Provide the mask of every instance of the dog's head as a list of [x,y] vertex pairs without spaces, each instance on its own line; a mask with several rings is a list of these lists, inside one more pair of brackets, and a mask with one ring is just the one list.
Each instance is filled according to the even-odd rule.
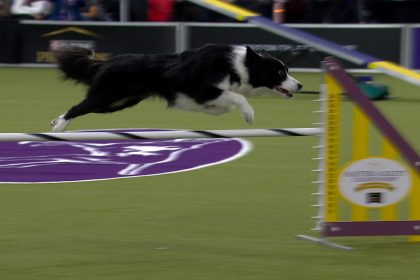
[[258,53],[247,47],[245,64],[248,69],[249,75],[249,84],[255,88],[264,87],[275,90],[283,95],[287,97],[292,97],[294,92],[299,92],[302,86],[299,82],[288,74],[288,68],[279,60],[266,53]]

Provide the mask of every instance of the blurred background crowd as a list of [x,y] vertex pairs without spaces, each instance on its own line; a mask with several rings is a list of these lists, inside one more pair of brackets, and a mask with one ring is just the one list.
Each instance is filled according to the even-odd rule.
[[[284,14],[282,22],[291,23],[413,23],[420,22],[420,0],[282,0],[223,0],[223,1],[238,5],[269,17],[273,16],[273,7],[281,2]],[[47,20],[107,21],[119,21],[120,0],[0,0],[0,18]],[[232,21],[227,18],[202,8],[184,0],[129,0],[130,13],[129,17],[130,21],[149,21],[153,22],[176,21],[222,22]]]

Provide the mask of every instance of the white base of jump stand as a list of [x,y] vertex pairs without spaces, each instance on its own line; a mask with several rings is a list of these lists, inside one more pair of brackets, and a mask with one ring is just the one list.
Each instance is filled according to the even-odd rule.
[[351,247],[335,243],[329,241],[325,238],[318,238],[306,235],[297,235],[296,237],[300,239],[308,241],[317,243],[322,245],[328,247],[341,250],[353,250],[353,248]]

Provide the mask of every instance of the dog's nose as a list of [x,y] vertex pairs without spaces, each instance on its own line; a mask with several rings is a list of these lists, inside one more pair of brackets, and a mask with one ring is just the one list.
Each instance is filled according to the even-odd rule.
[[303,87],[303,85],[299,83],[298,84],[297,86],[298,90],[296,91],[300,91]]

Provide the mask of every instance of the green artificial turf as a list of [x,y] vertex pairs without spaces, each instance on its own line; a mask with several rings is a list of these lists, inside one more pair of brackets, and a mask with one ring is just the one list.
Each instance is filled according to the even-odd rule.
[[[312,234],[309,229],[315,225],[310,217],[315,215],[315,208],[309,206],[316,201],[310,194],[315,188],[310,182],[316,180],[316,175],[310,171],[318,166],[311,158],[317,154],[311,147],[317,144],[318,137],[284,137],[280,138],[251,138],[254,149],[247,155],[235,161],[194,171],[157,176],[92,182],[54,184],[0,185],[0,280],[99,279],[196,280],[215,279],[221,280],[308,279],[316,280],[335,279],[392,279],[409,280],[418,279],[420,271],[420,244],[410,244],[402,237],[376,238],[347,238],[334,240],[355,247],[354,251],[338,251],[296,239],[295,234]],[[218,129],[282,127],[312,127],[312,123],[318,121],[318,115],[311,112],[318,108],[315,95],[301,94],[290,100],[273,95],[249,98],[256,111],[256,119],[252,127],[246,124],[237,111],[218,117],[166,109],[164,102],[157,100],[146,101],[134,108],[110,115],[90,115],[74,120],[69,129],[142,128]],[[0,68],[0,132],[41,132],[50,130],[49,122],[83,97],[83,87],[61,81],[55,69],[32,69]],[[377,80],[390,86],[392,93],[397,99],[376,103],[415,147],[420,148],[419,116],[420,92],[419,88],[379,75]],[[308,90],[319,90],[320,74],[296,74]],[[344,101],[344,114],[349,114],[349,103]]]

